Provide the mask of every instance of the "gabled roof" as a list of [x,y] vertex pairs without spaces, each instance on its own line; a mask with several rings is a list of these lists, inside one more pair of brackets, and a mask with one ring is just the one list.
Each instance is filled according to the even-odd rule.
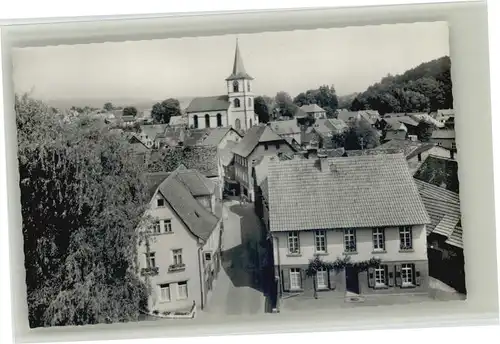
[[383,120],[388,126],[388,128],[396,130],[401,130],[399,129],[405,128],[406,129],[405,125],[400,121],[400,118],[383,118]]
[[[434,144],[424,144],[420,142],[402,139],[393,139],[375,148],[377,150],[396,149],[401,150],[407,159],[409,159],[414,156],[418,155],[418,154],[434,147]],[[416,151],[418,152],[410,157],[409,156]],[[423,150],[418,150],[424,147],[426,148]]]
[[380,116],[378,112],[379,111],[371,110],[364,110],[359,112],[360,117],[367,121],[369,124],[374,125],[379,118],[380,120]]
[[404,130],[394,130],[390,129],[392,130],[387,130],[385,134],[385,140],[395,140],[404,141],[406,140],[407,132]]
[[188,129],[182,130],[182,134],[181,134],[180,138],[183,143],[184,146],[190,146],[201,145],[204,139],[209,136],[212,130],[215,130],[211,128],[204,128],[202,129]]
[[226,127],[228,128],[216,128],[210,129],[210,130],[206,136],[204,137],[200,143],[202,145],[207,145],[218,146],[228,132],[232,131],[241,137],[241,135],[235,130],[231,127]]
[[221,162],[223,166],[229,166],[231,163],[234,157],[233,149],[235,148],[238,143],[234,141],[227,141],[226,146],[223,148],[219,150],[219,157]]
[[292,120],[274,121],[268,123],[268,124],[272,129],[275,132],[279,135],[291,134],[300,133],[301,129],[299,125],[297,124],[297,120],[295,119],[290,119]]
[[434,139],[455,139],[455,130],[449,129],[441,129],[437,130],[434,130],[432,133],[431,138]]
[[255,148],[259,143],[269,142],[276,141],[284,141],[279,135],[272,130],[266,125],[261,124],[251,127],[233,150],[234,153],[239,155],[243,157],[247,157]]
[[401,116],[403,117],[398,117],[397,120],[402,123],[406,125],[407,126],[414,126],[414,127],[418,126],[419,122],[414,119],[410,116]]
[[348,122],[354,119],[358,118],[359,113],[356,111],[338,111],[337,116],[337,118],[343,120],[344,122]]
[[194,197],[212,195],[215,190],[215,186],[214,182],[202,175],[199,171],[185,168],[182,164],[174,173],[177,179],[184,184],[184,185],[190,192]]
[[230,105],[227,95],[219,95],[221,96],[200,97],[194,98],[184,112],[189,113],[198,112],[221,111],[227,111]]
[[402,149],[394,148],[380,148],[378,147],[373,149],[355,150],[349,150],[345,151],[345,156],[361,156],[371,155],[392,154],[402,154],[403,150]]
[[205,241],[209,238],[219,220],[215,215],[210,212],[201,204],[197,201],[186,186],[178,177],[179,170],[176,170],[168,175],[160,184],[157,189],[157,190],[164,198],[192,234]]
[[154,140],[156,138],[157,134],[163,134],[168,125],[166,124],[155,124],[153,125],[141,125],[140,128],[142,134],[147,135],[147,138],[150,139]]
[[439,109],[438,111],[437,109],[437,114],[443,116],[454,116],[455,114],[455,113],[454,109]]
[[253,80],[253,79],[246,71],[244,67],[243,62],[239,48],[239,45],[237,40],[236,45],[235,54],[232,72],[230,76],[226,79],[227,81],[231,80],[244,79]]
[[431,223],[427,227],[427,234],[433,233],[441,235],[449,239],[448,244],[463,248],[461,235],[462,231],[460,224],[460,220],[461,216],[459,194],[438,186],[430,184],[420,180],[414,179],[422,199],[431,219]]
[[352,157],[326,158],[327,170],[321,171],[319,159],[297,159],[285,161],[274,160],[269,164],[268,175],[270,231],[279,231],[363,227],[377,227],[424,224],[429,223],[430,219],[420,198],[417,187],[410,174],[406,160],[402,154],[392,154]]
[[324,112],[327,110],[325,110],[318,105],[316,104],[308,104],[300,107],[300,109],[307,113],[316,112]]
[[275,156],[263,156],[258,160],[256,165],[254,166],[255,172],[255,180],[257,185],[260,186],[265,179],[267,178],[269,162],[270,162],[272,158],[277,157]]
[[169,147],[169,148],[157,151],[151,158],[151,163],[155,168],[156,170],[169,172],[177,169],[181,163],[183,165],[189,169],[193,169],[197,170],[207,177],[213,177],[218,175],[218,167],[217,163],[218,159],[217,152],[218,151],[217,147],[209,146],[189,146],[187,147]]
[[178,116],[174,116],[170,117],[169,126],[183,126],[188,125],[188,119],[184,116],[180,116],[180,115]]

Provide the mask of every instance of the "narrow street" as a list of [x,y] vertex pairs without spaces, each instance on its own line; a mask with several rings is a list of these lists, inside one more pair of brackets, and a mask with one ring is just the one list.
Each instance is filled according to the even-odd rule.
[[222,242],[222,266],[213,295],[201,316],[224,315],[238,315],[261,314],[265,312],[265,298],[262,288],[262,280],[260,267],[265,250],[261,245],[262,230],[260,221],[255,214],[252,204],[241,204],[236,201],[225,202],[224,217],[224,232]]

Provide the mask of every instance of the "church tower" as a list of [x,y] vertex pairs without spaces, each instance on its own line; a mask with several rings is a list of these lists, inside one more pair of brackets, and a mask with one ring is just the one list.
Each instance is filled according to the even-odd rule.
[[239,48],[238,41],[236,41],[236,45],[233,69],[231,75],[226,79],[228,92],[228,100],[230,104],[228,110],[228,124],[238,130],[242,130],[246,131],[258,123],[258,117],[254,111],[254,95],[252,87],[253,78],[247,73],[244,67],[243,62]]

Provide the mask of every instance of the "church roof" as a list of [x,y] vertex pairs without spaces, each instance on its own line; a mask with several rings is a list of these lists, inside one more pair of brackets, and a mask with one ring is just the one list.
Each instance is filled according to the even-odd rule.
[[186,113],[200,112],[217,111],[228,110],[229,106],[228,95],[222,95],[220,96],[200,97],[194,98],[186,109]]
[[234,60],[233,69],[231,74],[226,80],[246,79],[253,80],[253,79],[246,71],[244,67],[243,62],[239,48],[238,42],[236,42],[235,56]]

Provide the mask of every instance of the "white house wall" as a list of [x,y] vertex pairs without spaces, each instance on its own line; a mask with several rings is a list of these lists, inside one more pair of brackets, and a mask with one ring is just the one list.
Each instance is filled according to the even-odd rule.
[[230,124],[228,122],[227,111],[225,110],[221,110],[217,111],[194,112],[188,113],[188,127],[195,128],[194,123],[194,116],[197,115],[198,117],[198,127],[196,128],[202,129],[209,128],[205,126],[205,115],[209,114],[210,118],[210,128],[215,128],[219,126],[217,126],[217,115],[219,114],[221,115],[222,127],[226,127]]

